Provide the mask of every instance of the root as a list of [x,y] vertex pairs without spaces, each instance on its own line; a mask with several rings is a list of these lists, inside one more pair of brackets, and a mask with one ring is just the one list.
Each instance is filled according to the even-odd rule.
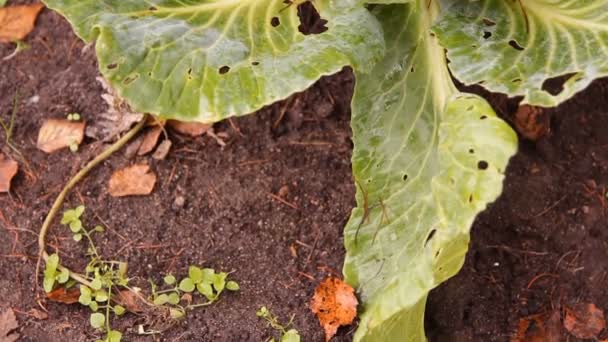
[[[45,239],[52,222],[54,218],[61,208],[64,201],[67,195],[74,186],[88,174],[91,170],[125,145],[143,128],[147,120],[147,114],[142,120],[122,137],[107,149],[92,160],[74,176],[69,181],[65,186],[54,202],[42,225],[38,238],[38,242],[39,250],[35,276],[36,288],[38,288],[38,275],[40,270],[40,266],[42,259],[46,262],[49,256],[46,250],[46,243]],[[62,265],[57,268],[61,271],[67,270],[70,274],[70,278],[90,288],[91,284],[84,275],[73,272]]]

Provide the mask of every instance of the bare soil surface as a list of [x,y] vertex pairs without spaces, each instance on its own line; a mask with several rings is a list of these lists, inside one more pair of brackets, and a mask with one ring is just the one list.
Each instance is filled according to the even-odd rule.
[[[186,275],[188,265],[199,265],[232,272],[242,289],[236,293],[225,293],[217,304],[191,312],[187,320],[158,336],[138,336],[135,330],[147,318],[130,314],[112,323],[125,333],[125,341],[265,341],[275,332],[254,314],[264,304],[285,323],[293,315],[293,326],[300,331],[303,341],[324,341],[323,332],[308,306],[316,285],[328,275],[339,275],[344,255],[342,229],[354,204],[354,188],[350,167],[351,141],[349,104],[354,81],[349,69],[336,75],[324,78],[305,92],[251,115],[214,125],[215,132],[227,134],[225,148],[210,137],[188,138],[169,132],[174,145],[166,160],[128,156],[121,150],[87,176],[67,198],[65,209],[86,204],[85,225],[105,225],[108,231],[96,237],[96,244],[105,258],[127,262],[134,284],[148,291],[148,279],[161,284],[163,274]],[[591,302],[608,309],[608,295],[605,284],[608,267],[606,218],[608,171],[608,80],[601,80],[557,109],[550,110],[550,133],[536,142],[522,140],[519,152],[508,167],[504,194],[478,218],[472,230],[471,246],[462,272],[431,293],[427,313],[427,332],[431,341],[508,341],[517,330],[519,319],[533,314],[557,311],[578,302]],[[49,318],[38,320],[30,310],[41,308],[36,304],[35,271],[38,231],[52,203],[68,178],[105,147],[95,140],[85,140],[76,154],[67,150],[48,155],[35,148],[39,127],[45,118],[63,118],[67,113],[78,112],[90,123],[105,110],[94,52],[75,37],[66,21],[50,10],[44,10],[27,42],[32,47],[0,65],[0,118],[8,122],[18,93],[16,124],[12,139],[30,166],[21,164],[10,195],[0,195],[0,309],[13,308],[19,317],[21,341],[91,341],[99,337],[88,324],[89,310],[77,304],[68,305],[44,301]],[[145,161],[159,177],[154,192],[149,196],[114,199],[106,191],[113,170]],[[85,248],[72,240],[69,230],[55,223],[48,236],[49,250],[59,252],[63,263],[78,270],[86,265]],[[513,101],[485,94],[507,120],[512,121]],[[335,341],[351,341],[354,327],[341,328]],[[0,44],[0,57],[10,54],[14,46]],[[15,156],[4,144],[5,133],[0,130],[2,152]],[[560,340],[576,341],[560,327]]]

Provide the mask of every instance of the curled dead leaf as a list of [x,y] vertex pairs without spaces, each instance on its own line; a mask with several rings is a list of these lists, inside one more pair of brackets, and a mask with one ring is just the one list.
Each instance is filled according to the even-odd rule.
[[129,312],[136,313],[140,313],[144,311],[144,306],[145,304],[141,298],[135,293],[129,290],[122,290],[115,296],[113,298],[116,302],[126,308]]
[[212,126],[212,124],[207,124],[195,122],[183,122],[175,120],[168,120],[167,123],[168,126],[175,131],[183,135],[187,135],[193,137],[197,137],[202,135],[206,133]]
[[47,298],[52,301],[66,304],[70,304],[77,303],[80,295],[80,290],[76,287],[68,289],[60,287],[46,294]]
[[530,140],[535,141],[548,134],[550,127],[550,118],[549,114],[545,112],[543,108],[524,104],[519,107],[515,115],[515,125],[518,132],[524,137]]
[[0,8],[0,43],[14,42],[25,38],[33,29],[38,14],[44,6],[40,3],[34,3],[36,4],[15,6]]
[[14,160],[6,159],[4,155],[0,153],[0,193],[9,192],[10,190],[10,185],[12,178],[17,174],[18,168],[18,164]]
[[37,144],[37,148],[47,153],[51,153],[63,148],[68,147],[74,144],[79,145],[84,139],[85,122],[76,122],[63,119],[49,119],[44,122],[39,132]]
[[137,154],[141,156],[150,153],[155,148],[157,144],[163,128],[160,126],[155,126],[148,130],[145,134],[142,142],[138,150]]
[[325,331],[326,341],[329,341],[336,333],[339,326],[351,324],[357,314],[356,310],[358,303],[353,288],[338,278],[332,277],[326,279],[317,286],[311,305],[311,310],[316,315]]
[[598,334],[605,328],[606,324],[603,310],[599,309],[592,303],[578,303],[571,308],[565,307],[565,314],[563,324],[570,334],[580,339],[596,339]]
[[150,171],[149,165],[145,164],[136,164],[131,166],[121,169],[113,173],[109,182],[109,188],[108,190],[111,196],[116,197],[135,195],[147,195],[151,193],[154,187],[157,178],[155,174]]
[[167,139],[161,142],[152,156],[155,159],[160,160],[164,160],[168,154],[172,145],[172,144],[171,140]]

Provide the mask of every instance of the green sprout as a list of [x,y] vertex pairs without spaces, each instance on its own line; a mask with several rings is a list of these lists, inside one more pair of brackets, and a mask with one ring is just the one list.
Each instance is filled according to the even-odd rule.
[[[276,315],[272,314],[267,308],[266,306],[262,306],[256,313],[256,317],[257,316],[265,320],[269,326],[276,330],[280,333],[280,337],[279,342],[300,342],[300,336],[298,331],[293,328],[288,330],[289,327],[292,326],[294,317],[293,314],[289,321],[286,325],[282,325],[279,321]],[[272,337],[267,340],[267,342],[274,342],[276,341],[274,337]]]
[[71,113],[67,114],[67,120],[72,121],[80,121],[81,119],[81,115],[78,113]]

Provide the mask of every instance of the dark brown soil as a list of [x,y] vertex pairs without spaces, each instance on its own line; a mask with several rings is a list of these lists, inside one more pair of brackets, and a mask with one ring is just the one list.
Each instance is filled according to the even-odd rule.
[[[317,283],[330,274],[340,274],[344,251],[341,231],[355,202],[350,166],[349,102],[354,81],[348,70],[324,79],[296,99],[265,108],[255,115],[217,124],[214,131],[228,135],[224,149],[208,136],[191,139],[172,134],[173,148],[167,159],[159,162],[149,157],[130,158],[120,151],[95,170],[70,194],[65,208],[86,204],[85,224],[107,226],[109,230],[95,239],[103,256],[128,262],[133,282],[146,290],[148,278],[158,283],[168,271],[183,277],[192,263],[229,272],[242,285],[239,293],[226,293],[217,304],[192,312],[186,321],[156,338],[165,341],[264,341],[274,332],[254,315],[263,304],[285,321],[294,314],[294,325],[306,341],[323,341],[323,332],[307,306]],[[432,341],[507,341],[516,329],[519,318],[583,301],[608,309],[608,298],[604,284],[608,268],[606,220],[603,185],[608,183],[608,81],[601,81],[552,112],[551,134],[536,143],[524,142],[509,167],[503,196],[480,217],[473,228],[471,248],[462,272],[430,295],[426,329]],[[77,154],[66,150],[48,156],[34,147],[41,121],[79,111],[89,123],[105,110],[93,51],[84,47],[61,17],[45,9],[27,42],[33,47],[7,62],[0,62],[0,119],[9,120],[15,93],[19,95],[17,120],[12,140],[28,160],[14,181],[11,195],[0,196],[0,310],[10,307],[17,311],[22,341],[90,341],[97,337],[88,324],[89,310],[80,306],[45,302],[49,317],[41,321],[27,313],[37,308],[34,283],[38,230],[55,197],[70,176],[104,147],[88,139]],[[148,162],[159,178],[154,193],[148,197],[110,198],[106,189],[111,172],[137,162]],[[78,269],[86,263],[83,246],[72,241],[68,230],[55,224],[48,238],[50,249],[58,251],[64,264]],[[143,317],[129,315],[113,323],[125,333],[125,341],[150,341],[155,339],[134,334]],[[344,328],[335,340],[351,340],[353,328]],[[495,106],[507,114],[509,103],[492,96]],[[271,197],[282,189],[284,198],[297,210]],[[10,54],[14,46],[0,44],[0,57]],[[15,156],[6,146],[0,145],[5,153]],[[596,192],[585,189],[596,183]],[[0,130],[0,141],[4,142],[5,134]],[[288,111],[279,121],[283,107]],[[179,206],[178,196],[186,200]],[[569,337],[561,330],[563,341]]]

